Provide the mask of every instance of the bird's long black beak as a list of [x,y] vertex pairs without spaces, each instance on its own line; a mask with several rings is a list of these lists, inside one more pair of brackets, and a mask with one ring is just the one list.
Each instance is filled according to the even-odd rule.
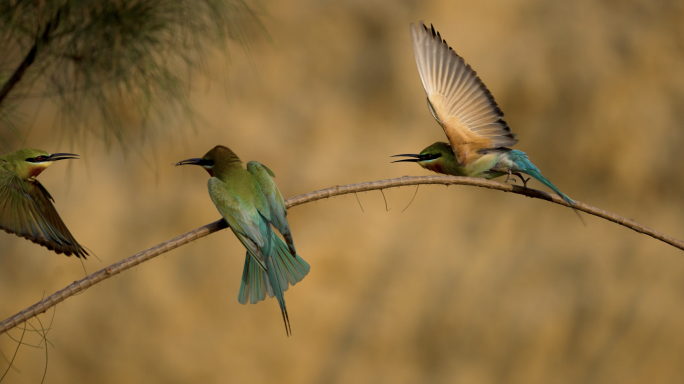
[[394,161],[391,163],[402,162],[419,162],[421,161],[423,156],[422,156],[418,154],[398,154],[400,155],[395,155],[390,157],[397,157],[401,156],[410,157],[409,159],[405,159]]
[[52,154],[48,157],[48,161],[55,161],[69,159],[79,159],[79,155],[75,154],[67,153],[56,153]]
[[175,164],[175,166],[186,165],[202,165],[202,159],[200,158],[190,158],[192,159],[188,159],[180,161]]

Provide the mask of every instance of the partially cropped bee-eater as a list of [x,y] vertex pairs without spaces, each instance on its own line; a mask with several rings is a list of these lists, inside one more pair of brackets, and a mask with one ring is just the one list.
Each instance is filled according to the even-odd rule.
[[574,209],[575,202],[564,194],[543,175],[536,166],[532,164],[524,152],[508,148],[515,145],[518,141],[503,118],[503,114],[490,92],[471,67],[460,57],[454,51],[433,27],[428,28],[422,23],[418,26],[411,25],[411,31],[414,54],[421,80],[427,95],[428,108],[434,118],[442,127],[450,143],[440,142],[432,144],[418,154],[408,154],[396,155],[410,157],[396,162],[416,162],[423,168],[439,173],[457,176],[482,177],[488,179],[507,175],[507,182],[512,174],[520,177],[526,187],[527,181],[521,173],[528,174],[553,190]]
[[60,217],[53,204],[54,200],[45,187],[35,178],[55,161],[69,159],[78,159],[78,155],[67,153],[58,153],[50,154],[41,150],[24,148],[12,153],[0,156],[0,227],[8,233],[14,233],[59,254],[63,253],[67,256],[74,255],[85,258],[88,254],[85,250],[74,238]]
[[[297,255],[288,222],[285,203],[273,179],[275,175],[267,166],[254,161],[247,162],[246,170],[236,154],[227,147],[218,145],[201,157],[180,161],[175,165],[198,165],[204,168],[209,174],[208,188],[211,199],[231,229],[247,250],[238,301],[244,305],[248,302],[255,303],[265,299],[266,293],[271,297],[276,296],[286,328],[286,333],[290,336],[291,330],[284,298],[284,291],[304,278],[308,273],[310,268],[307,262]],[[285,242],[276,234],[272,226],[281,233]]]

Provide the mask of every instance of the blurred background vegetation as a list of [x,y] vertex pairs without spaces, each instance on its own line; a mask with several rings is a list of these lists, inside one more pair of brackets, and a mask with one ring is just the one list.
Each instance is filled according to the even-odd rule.
[[[473,188],[422,186],[413,204],[402,213],[416,189],[386,190],[389,212],[379,191],[358,195],[363,211],[353,195],[293,208],[288,215],[299,252],[312,266],[310,275],[286,294],[294,336],[286,339],[275,300],[244,306],[236,302],[245,250],[227,230],[192,243],[99,285],[58,306],[50,334],[48,382],[155,382],[410,383],[668,383],[684,381],[684,258],[681,251],[611,223],[588,216],[586,229],[569,209],[515,195]],[[56,165],[40,176],[75,237],[100,256],[84,262],[89,273],[220,217],[206,192],[207,175],[199,169],[172,167],[179,160],[202,155],[215,144],[228,145],[245,160],[258,160],[272,168],[285,198],[328,186],[428,173],[412,164],[390,164],[390,155],[417,151],[445,137],[428,112],[413,57],[408,26],[410,22],[431,22],[479,74],[496,98],[520,142],[515,148],[525,151],[544,174],[572,198],[636,220],[678,238],[684,238],[684,180],[680,177],[684,154],[684,1],[580,1],[518,0],[478,2],[456,1],[268,1],[260,3],[268,14],[261,19],[272,40],[256,31],[247,55],[235,51],[227,65],[220,47],[206,57],[201,68],[191,67],[186,101],[194,112],[194,130],[170,108],[171,119],[147,121],[157,142],[137,140],[140,156],[126,156],[124,151],[106,151],[103,120],[93,120],[74,134],[92,144],[81,148],[82,160]],[[3,319],[85,275],[79,260],[56,255],[14,236],[0,235],[0,299]],[[27,117],[27,125],[17,125],[24,145],[59,152],[74,145],[54,123],[57,109],[45,103],[39,115],[32,115],[42,99],[26,97],[12,112]],[[23,347],[5,381],[9,383],[36,383],[43,374],[46,350]],[[10,359],[17,344],[3,336],[0,351]],[[116,118],[126,119],[132,105],[123,104]],[[34,86],[49,88],[51,77],[40,77]],[[27,334],[25,341],[40,343],[36,334]],[[50,312],[40,318],[45,326],[52,319]],[[158,54],[173,54],[167,44]]]
[[101,139],[109,147],[114,140],[124,148],[133,147],[139,149],[142,144],[157,137],[159,124],[191,116],[189,99],[191,72],[203,73],[208,53],[217,50],[227,53],[228,41],[247,44],[248,36],[261,29],[259,8],[242,0],[169,1],[111,0],[98,1],[80,0],[39,1],[33,0],[5,0],[0,3],[0,40],[3,50],[0,72],[0,143],[8,148],[26,141],[25,126],[21,113],[15,113],[20,104],[31,98],[49,98],[59,110],[60,133],[73,147],[76,142],[83,148],[91,136]]

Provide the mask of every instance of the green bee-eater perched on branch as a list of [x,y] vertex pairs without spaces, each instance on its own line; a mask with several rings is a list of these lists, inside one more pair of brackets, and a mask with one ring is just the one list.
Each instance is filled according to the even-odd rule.
[[[180,161],[175,165],[198,165],[204,168],[210,175],[208,186],[210,197],[233,232],[245,247],[247,252],[238,300],[241,304],[252,303],[265,299],[266,293],[271,297],[275,295],[279,303],[287,334],[292,334],[284,298],[284,293],[290,285],[294,285],[306,276],[310,268],[307,262],[297,255],[286,216],[286,205],[273,179],[274,175],[270,169],[255,161],[248,162],[245,170],[242,162],[234,152],[223,146],[216,146],[202,157]],[[283,235],[285,242],[274,232],[272,225]]]
[[522,173],[528,174],[556,192],[574,210],[575,202],[564,194],[543,175],[536,166],[532,164],[524,152],[508,148],[518,142],[515,135],[503,119],[503,114],[490,92],[471,67],[459,56],[453,50],[433,27],[429,28],[421,23],[418,27],[411,26],[411,32],[414,54],[418,69],[427,97],[428,107],[432,115],[442,127],[450,143],[440,142],[432,144],[418,154],[395,155],[410,157],[397,162],[416,162],[422,167],[435,172],[457,176],[481,177],[489,179],[505,175],[515,175],[521,178],[525,186],[527,182]]
[[51,201],[55,201],[42,184],[34,179],[55,161],[67,159],[77,159],[78,155],[67,153],[60,153],[50,154],[41,150],[24,148],[12,153],[0,156],[0,227],[8,233],[14,233],[59,254],[63,253],[68,256],[73,255],[85,258],[88,254],[85,250],[73,237],[59,215]]

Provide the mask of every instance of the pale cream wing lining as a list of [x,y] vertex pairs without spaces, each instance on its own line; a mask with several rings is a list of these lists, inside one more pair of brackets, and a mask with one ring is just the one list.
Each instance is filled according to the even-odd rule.
[[429,29],[422,23],[417,26],[411,25],[411,30],[414,53],[420,76],[427,95],[429,110],[443,128],[456,155],[459,162],[463,164],[468,154],[484,148],[510,147],[518,142],[503,118],[504,114],[497,105],[492,95],[471,67],[449,47],[433,27]]

